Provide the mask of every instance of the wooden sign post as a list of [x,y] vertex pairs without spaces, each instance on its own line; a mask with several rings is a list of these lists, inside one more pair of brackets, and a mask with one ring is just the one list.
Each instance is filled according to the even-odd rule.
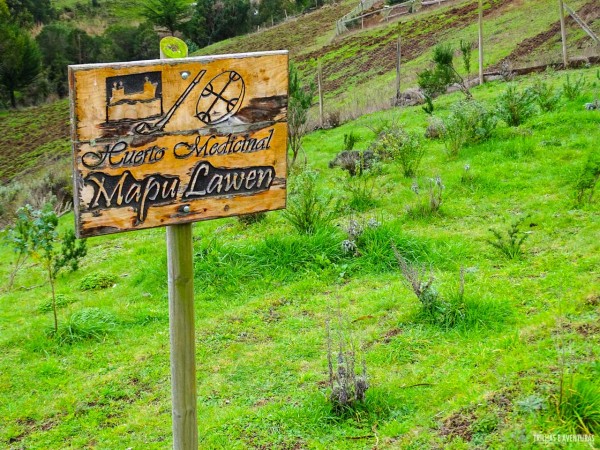
[[[84,237],[163,226],[167,226],[167,237],[174,449],[197,449],[196,390],[194,328],[192,222],[209,219],[286,208],[288,64],[287,51],[271,52],[123,63],[69,66],[69,75],[74,166],[74,204],[77,236]],[[161,57],[186,54],[184,44],[167,37],[172,41],[161,42]]]

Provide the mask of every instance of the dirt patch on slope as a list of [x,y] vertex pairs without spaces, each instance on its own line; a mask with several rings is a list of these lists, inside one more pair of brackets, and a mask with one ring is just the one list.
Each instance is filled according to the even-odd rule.
[[70,146],[68,139],[70,132],[69,112],[67,100],[37,107],[14,111],[10,111],[7,115],[0,117],[0,180],[4,183],[12,179],[17,175],[39,167],[41,161],[52,161],[63,157],[69,152]]
[[[359,34],[342,37],[321,49],[301,55],[297,59],[300,69],[306,68],[320,58],[323,62],[324,90],[330,92],[338,89],[351,79],[358,83],[366,82],[370,77],[386,73],[394,69],[396,64],[396,44],[398,35],[402,35],[402,58],[405,62],[416,58],[432,46],[441,41],[442,36],[462,29],[475,22],[478,16],[478,2],[474,1],[444,9],[437,12],[399,25],[399,27],[390,27],[381,33]],[[484,11],[484,16],[490,16],[509,6],[514,0],[503,2],[496,0],[491,2],[490,7]]]
[[[530,38],[525,39],[517,46],[513,52],[494,66],[499,68],[504,61],[515,61],[530,54],[535,50],[554,38],[560,35],[560,21],[556,21],[550,25],[548,29]],[[589,24],[591,22],[600,18],[600,9],[597,4],[597,0],[592,0],[576,11],[581,18]],[[571,27],[579,27],[573,18],[567,15],[566,22],[566,26]]]

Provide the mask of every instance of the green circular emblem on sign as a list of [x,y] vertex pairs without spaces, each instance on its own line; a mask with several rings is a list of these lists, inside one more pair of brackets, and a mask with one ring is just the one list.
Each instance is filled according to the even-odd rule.
[[165,57],[170,58],[184,58],[188,56],[188,49],[186,43],[180,39],[172,36],[169,36],[162,39],[160,43],[160,48],[161,52]]

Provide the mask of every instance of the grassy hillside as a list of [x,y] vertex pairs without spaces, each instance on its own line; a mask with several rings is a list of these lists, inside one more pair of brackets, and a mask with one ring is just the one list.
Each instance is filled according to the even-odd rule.
[[[387,23],[335,37],[335,21],[324,17],[325,12],[317,12],[294,25],[284,25],[259,33],[222,42],[201,50],[199,54],[255,51],[289,48],[293,59],[308,79],[315,79],[317,61],[321,61],[325,88],[329,110],[370,109],[368,103],[379,107],[388,105],[395,92],[396,43],[399,36],[402,40],[403,86],[414,86],[417,72],[428,66],[432,47],[441,42],[447,42],[458,48],[460,40],[477,43],[477,1],[454,1],[439,7],[424,8],[418,14],[407,16],[396,22]],[[494,1],[487,2],[484,10],[485,67],[494,67],[507,58],[514,67],[561,62],[560,33],[555,5],[547,0],[533,0],[526,2],[520,0]],[[570,57],[580,57],[598,54],[593,42],[571,19],[567,18]],[[570,1],[571,8],[577,9],[595,31],[600,33],[600,13],[593,0]],[[475,49],[472,58],[475,73],[478,54]]]
[[[466,448],[539,449],[534,436],[583,433],[566,413],[558,418],[555,407],[562,375],[568,389],[587,379],[589,415],[597,414],[600,300],[598,270],[600,263],[598,202],[574,207],[575,184],[589,154],[598,148],[600,113],[581,108],[599,88],[594,69],[582,71],[589,85],[574,102],[563,99],[557,111],[536,115],[516,129],[501,123],[488,141],[465,146],[456,157],[449,157],[440,141],[425,141],[425,157],[415,180],[403,177],[399,164],[387,161],[374,176],[353,179],[326,165],[343,146],[344,135],[354,131],[361,138],[355,148],[366,148],[375,138],[372,130],[391,119],[422,135],[428,119],[420,107],[371,114],[337,128],[308,134],[305,144],[309,163],[316,172],[322,200],[332,195],[333,223],[311,236],[299,234],[279,212],[269,213],[265,221],[245,226],[233,218],[194,224],[196,328],[200,449],[383,449]],[[156,229],[90,239],[89,254],[79,272],[62,275],[57,282],[62,306],[58,315],[65,343],[47,338],[53,315],[47,310],[49,293],[41,268],[32,262],[17,277],[15,291],[2,293],[0,306],[0,447],[15,449],[145,448],[162,449],[171,447],[167,280],[164,229]],[[364,356],[370,386],[365,403],[344,414],[335,413],[329,402],[326,322],[331,326],[330,342],[336,354],[341,340],[347,349],[354,342],[358,365]],[[391,243],[411,262],[433,273],[435,289],[446,299],[459,299],[460,271],[464,267],[464,294],[454,327],[430,322],[397,267]],[[523,257],[509,260],[490,245],[491,227],[505,233],[516,218],[522,218],[521,231],[526,233]],[[426,185],[439,175],[445,188],[439,214],[408,214],[406,208],[427,200]],[[508,85],[496,81],[474,89],[475,97],[493,108]],[[366,226],[355,251],[344,253],[341,247],[352,219]],[[460,96],[455,94],[437,99],[436,115],[444,118]],[[0,249],[0,276],[5,280],[10,270],[11,252]],[[565,81],[564,72],[544,75],[555,88]],[[97,327],[95,337],[81,338],[83,325]],[[588,442],[547,448],[591,448]],[[62,219],[62,228],[72,227],[72,215]],[[372,189],[371,201],[356,202],[361,198]]]

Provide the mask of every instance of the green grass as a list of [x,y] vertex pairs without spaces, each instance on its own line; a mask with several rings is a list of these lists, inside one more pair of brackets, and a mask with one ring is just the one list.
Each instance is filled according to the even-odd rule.
[[[592,100],[594,88],[590,85],[579,100],[562,103],[554,113],[538,114],[516,129],[501,123],[490,140],[465,147],[450,160],[439,141],[427,141],[418,179],[441,175],[446,188],[439,215],[412,219],[405,210],[417,200],[399,166],[387,162],[375,183],[375,203],[362,212],[351,209],[339,182],[340,169],[329,169],[327,164],[343,146],[343,136],[352,130],[362,139],[355,148],[366,148],[375,137],[368,127],[393,115],[410,130],[423,133],[428,120],[419,107],[371,114],[335,129],[309,133],[304,143],[311,166],[318,172],[319,189],[331,192],[339,201],[333,226],[308,237],[298,234],[279,212],[268,213],[265,220],[245,227],[233,217],[194,225],[197,370],[200,449],[290,448],[329,449],[398,448],[536,448],[534,434],[569,433],[582,410],[593,424],[597,392],[583,383],[558,415],[555,405],[562,372],[577,379],[597,378],[599,301],[597,272],[600,262],[598,201],[575,208],[574,190],[578,174],[599,137],[599,112],[583,110],[582,102]],[[0,447],[37,449],[124,448],[164,449],[171,446],[167,279],[164,229],[154,229],[91,239],[80,272],[62,274],[57,281],[63,342],[48,336],[53,317],[46,306],[49,293],[42,269],[32,264],[17,275],[14,292],[3,292],[0,301]],[[340,329],[363,350],[371,385],[365,401],[352,415],[336,416],[329,402],[325,321],[334,323],[334,344]],[[391,248],[392,241],[410,262],[433,271],[436,289],[446,298],[457,296],[461,266],[465,269],[463,317],[449,329],[422,319],[419,301],[404,283]],[[505,231],[515,218],[528,216],[521,227],[528,232],[521,259],[506,259],[488,244],[490,227]],[[349,220],[378,220],[381,226],[367,229],[357,240],[358,255],[343,254],[341,246]],[[507,85],[496,81],[474,89],[475,98],[492,105]],[[460,94],[436,98],[436,114],[444,118]],[[0,276],[7,280],[12,256],[8,248],[0,248]],[[111,281],[99,290],[81,290],[80,286],[96,285],[108,274]],[[565,73],[546,74],[558,87]],[[61,227],[72,227],[72,214],[62,218]],[[472,177],[462,180],[465,164],[470,164]],[[594,69],[580,71],[591,83]],[[574,444],[568,448],[590,448],[585,444]]]

